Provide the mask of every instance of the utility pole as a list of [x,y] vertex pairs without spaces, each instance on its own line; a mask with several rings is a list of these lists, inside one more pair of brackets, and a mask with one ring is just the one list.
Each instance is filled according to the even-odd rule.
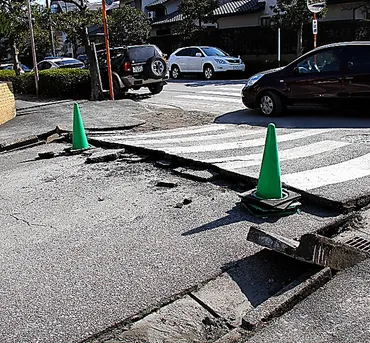
[[109,85],[110,99],[114,101],[113,84],[112,78],[111,61],[110,57],[109,40],[108,29],[107,25],[106,10],[106,5],[105,1],[106,1],[110,3],[114,2],[111,0],[102,0],[102,11],[103,19],[104,33],[106,49],[106,56],[108,71],[108,77]]
[[30,0],[27,0],[28,14],[29,25],[30,31],[31,46],[33,61],[34,70],[35,82],[36,97],[38,97],[39,90],[38,87],[38,82],[39,78],[37,64],[36,52],[34,38],[33,25],[32,20],[32,16],[31,9]]
[[[50,38],[52,49],[52,55],[55,56],[56,56],[55,49],[54,39],[53,28],[51,22],[50,23],[49,29],[50,33]],[[50,8],[49,0],[46,0],[46,6],[49,10]]]

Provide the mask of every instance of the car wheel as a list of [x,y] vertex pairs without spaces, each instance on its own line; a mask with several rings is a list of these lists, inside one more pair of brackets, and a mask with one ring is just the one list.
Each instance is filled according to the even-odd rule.
[[166,75],[167,71],[167,64],[165,60],[163,58],[159,57],[154,57],[149,60],[148,63],[149,68],[148,69],[150,78],[151,77],[157,79],[163,78]]
[[259,102],[259,106],[261,113],[265,116],[279,116],[282,112],[283,107],[281,99],[278,95],[272,92],[267,92],[261,95]]
[[173,66],[171,70],[171,77],[174,79],[179,79],[181,75],[179,68],[177,66]]
[[114,99],[117,100],[121,98],[122,97],[122,93],[120,85],[117,79],[114,78],[113,81],[113,87]]
[[150,92],[154,95],[157,94],[159,94],[163,89],[163,84],[161,83],[159,83],[148,87]]
[[205,79],[209,80],[213,79],[214,75],[214,70],[212,66],[208,65],[207,64],[204,68],[203,74]]

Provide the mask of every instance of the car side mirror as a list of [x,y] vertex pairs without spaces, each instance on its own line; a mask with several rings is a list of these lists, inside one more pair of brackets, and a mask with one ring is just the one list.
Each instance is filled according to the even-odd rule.
[[202,57],[202,55],[199,51],[198,54],[197,52],[195,56],[198,57]]

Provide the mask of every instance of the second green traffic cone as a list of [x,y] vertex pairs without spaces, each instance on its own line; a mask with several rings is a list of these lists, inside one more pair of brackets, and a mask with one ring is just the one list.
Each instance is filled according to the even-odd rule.
[[87,149],[89,146],[86,135],[79,107],[77,103],[75,103],[74,106],[73,124],[72,141],[72,149],[75,150]]
[[280,173],[280,166],[278,152],[277,140],[275,126],[274,124],[270,123],[268,127],[264,151],[256,193],[255,193],[257,197],[264,199],[281,199],[283,195],[282,192],[282,187]]

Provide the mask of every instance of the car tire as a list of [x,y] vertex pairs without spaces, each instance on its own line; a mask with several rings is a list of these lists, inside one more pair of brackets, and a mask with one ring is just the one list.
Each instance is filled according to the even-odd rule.
[[265,116],[270,117],[274,117],[278,116],[282,113],[283,109],[283,104],[281,99],[280,96],[275,93],[271,92],[266,92],[262,94],[262,95],[259,99],[259,108],[261,113]]
[[148,69],[147,67],[149,77],[156,79],[159,79],[164,78],[167,72],[167,64],[165,60],[163,58],[159,57],[154,57],[150,59],[149,59],[147,63]]
[[121,98],[123,93],[121,89],[120,85],[117,79],[115,78],[113,78],[113,89],[114,99],[117,100]]
[[206,80],[210,80],[214,78],[214,68],[210,65],[209,64],[204,66],[203,75]]
[[181,77],[181,73],[179,67],[177,66],[173,66],[171,69],[171,78],[175,79],[179,79]]
[[157,94],[159,94],[163,89],[163,85],[162,83],[158,83],[154,85],[148,87],[150,92],[154,95]]

